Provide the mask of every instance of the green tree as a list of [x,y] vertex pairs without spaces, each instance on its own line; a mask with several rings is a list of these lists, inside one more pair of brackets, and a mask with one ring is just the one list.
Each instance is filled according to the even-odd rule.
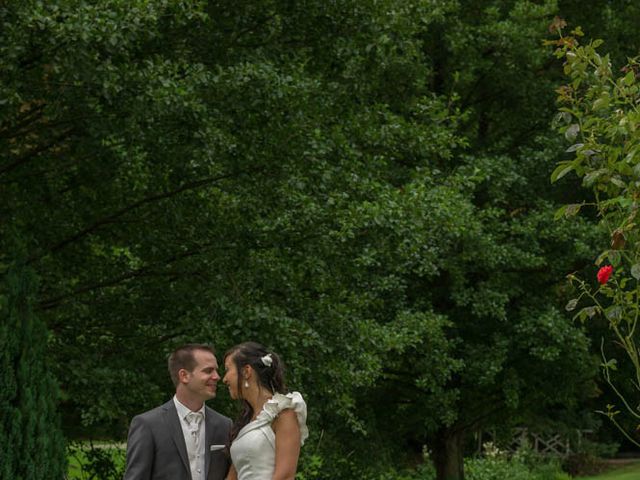
[[[432,267],[433,278],[414,276],[405,279],[409,294],[395,297],[406,301],[414,308],[428,308],[447,321],[442,331],[449,347],[433,353],[429,347],[416,344],[383,362],[389,366],[388,379],[402,385],[402,394],[390,389],[388,381],[377,384],[378,418],[388,418],[382,430],[407,439],[410,445],[430,445],[440,478],[463,478],[462,457],[469,434],[479,428],[503,428],[519,423],[559,428],[580,399],[596,391],[592,379],[595,369],[585,333],[562,312],[563,300],[557,279],[586,263],[594,236],[588,224],[552,224],[558,198],[574,196],[575,186],[567,184],[565,191],[551,190],[548,180],[558,143],[549,127],[554,100],[551,87],[559,76],[542,43],[557,7],[551,1],[541,5],[528,2],[477,2],[456,6],[426,32],[423,45],[432,66],[432,85],[439,93],[458,92],[464,116],[458,129],[466,134],[470,145],[466,153],[429,163],[448,173],[446,181],[461,184],[471,215],[461,223],[466,227],[457,244]],[[449,357],[440,383],[420,379],[420,373],[439,371],[431,361],[444,353]],[[386,415],[388,399],[397,399],[398,415]]]
[[[131,415],[160,402],[170,390],[162,359],[176,342],[212,339],[219,349],[252,337],[274,347],[289,362],[291,380],[309,399],[314,444],[327,456],[340,452],[323,473],[332,478],[371,467],[370,439],[381,444],[380,463],[401,464],[403,450],[432,446],[440,478],[462,478],[462,444],[475,427],[509,425],[567,408],[581,395],[591,370],[584,333],[560,313],[556,279],[584,260],[586,226],[552,224],[554,201],[545,173],[555,159],[544,114],[553,101],[542,39],[555,10],[553,3],[507,2],[355,1],[245,2],[105,1],[60,0],[54,3],[9,1],[0,10],[0,52],[7,65],[0,84],[0,154],[1,211],[26,245],[29,265],[41,279],[36,308],[52,333],[50,348],[65,396],[64,423],[69,435],[100,427],[121,436]],[[216,406],[231,412],[223,397]],[[0,236],[3,253],[12,247]],[[492,409],[507,408],[508,416]]]
[[[373,325],[349,281],[362,275],[357,272],[343,281],[333,280],[343,227],[336,220],[353,215],[354,207],[398,188],[411,177],[415,159],[426,155],[446,158],[460,140],[452,132],[448,104],[431,97],[424,85],[404,84],[410,102],[397,102],[407,119],[384,104],[396,96],[386,90],[407,72],[420,78],[419,55],[408,38],[417,27],[410,18],[414,8],[405,6],[389,17],[390,4],[363,6],[354,1],[333,5],[246,4],[231,18],[225,4],[182,2],[65,2],[44,5],[37,2],[10,2],[3,10],[3,55],[10,67],[3,73],[2,142],[3,211],[28,247],[29,263],[42,279],[37,305],[53,336],[51,345],[65,393],[64,413],[80,414],[84,427],[111,424],[121,433],[132,413],[161,400],[168,387],[160,360],[174,342],[214,336],[219,348],[257,334],[284,351],[300,384],[318,386],[309,394],[323,396],[326,384],[335,392],[325,406],[362,431],[350,393],[359,383],[376,379],[376,350],[370,345],[368,328]],[[298,335],[306,333],[319,355],[314,368],[298,349]],[[325,382],[319,382],[322,364],[336,366]],[[409,169],[396,169],[396,162],[408,162]],[[126,399],[121,396],[122,384],[130,386]],[[326,305],[316,314],[318,297]],[[389,40],[396,35],[404,48]],[[425,5],[418,12],[429,19]]]
[[64,477],[66,460],[59,416],[57,411],[58,393],[57,384],[46,358],[47,333],[44,323],[34,314],[32,306],[37,288],[37,282],[33,271],[17,261],[10,266],[3,264],[3,276],[0,285],[0,310],[2,317],[0,324],[0,361],[3,379],[0,395],[0,446],[2,450],[1,477],[19,480],[40,480]]

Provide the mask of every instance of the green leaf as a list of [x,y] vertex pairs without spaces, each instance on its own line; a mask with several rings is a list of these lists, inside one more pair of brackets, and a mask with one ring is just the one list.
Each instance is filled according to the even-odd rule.
[[625,160],[623,160],[627,163],[632,164],[636,153],[637,153],[637,149],[633,149],[625,156]]
[[602,367],[606,369],[610,369],[616,371],[617,369],[617,360],[615,359],[610,359],[606,362],[602,363]]
[[621,188],[625,188],[628,186],[627,185],[619,176],[615,176],[611,178],[611,183]]
[[619,265],[621,260],[621,256],[620,252],[613,250],[609,250],[607,254],[608,257],[610,262],[613,266],[617,266]]
[[554,170],[551,176],[551,182],[553,183],[560,179],[574,169],[573,161],[568,164],[563,162]]
[[568,218],[569,217],[574,216],[579,213],[580,210],[582,206],[582,204],[570,204],[566,206],[566,209],[564,213],[564,216]]
[[628,86],[632,86],[635,81],[635,72],[632,70],[631,70],[625,75],[624,79],[624,83]]
[[640,280],[640,264],[634,264],[631,268],[630,272],[633,277],[637,280]]
[[554,214],[554,220],[558,220],[564,216],[567,209],[567,205],[564,205],[559,208],[558,208]]
[[590,172],[584,176],[583,181],[583,185],[587,187],[591,187],[596,181],[596,180],[604,174],[609,172],[609,170],[607,169],[599,169],[591,172]]
[[585,307],[581,309],[578,313],[574,315],[573,319],[575,320],[578,319],[582,322],[586,321],[587,318],[591,319],[592,318],[593,318],[598,311],[598,307],[596,306],[588,306],[590,307]]
[[607,258],[609,254],[609,250],[606,250],[600,254],[595,261],[594,264],[597,266],[601,265],[605,258]]
[[569,126],[565,132],[565,138],[569,141],[573,141],[577,138],[578,134],[580,131],[580,127],[579,125],[574,123]]
[[576,298],[575,298],[571,300],[566,304],[565,309],[567,311],[573,311],[576,307],[578,303],[578,299]]
[[614,321],[620,320],[622,317],[623,312],[621,307],[617,305],[613,305],[605,309],[605,314],[607,318],[608,319]]
[[571,122],[572,118],[572,114],[566,111],[561,111],[554,117],[553,122],[554,128],[560,127],[562,125],[567,125]]
[[610,99],[608,95],[608,94],[602,96],[595,101],[593,105],[593,110],[599,110],[605,108],[609,106]]
[[576,143],[568,148],[566,151],[568,153],[573,152],[584,146],[584,144],[582,143]]

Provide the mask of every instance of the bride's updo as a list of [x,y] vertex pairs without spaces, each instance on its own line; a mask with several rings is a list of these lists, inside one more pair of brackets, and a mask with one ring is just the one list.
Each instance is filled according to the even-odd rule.
[[[235,366],[238,373],[237,380],[237,391],[239,395],[242,390],[242,377],[241,373],[244,366],[248,365],[253,369],[256,374],[257,380],[259,387],[268,390],[273,394],[277,393],[286,394],[287,390],[284,378],[284,366],[280,358],[276,353],[268,351],[264,346],[256,342],[244,342],[233,347],[226,352],[224,356],[224,362],[229,357]],[[253,409],[247,400],[242,399],[243,409],[238,420],[234,423],[230,436],[232,440],[236,437],[239,431],[250,421],[254,414]]]
[[[284,377],[284,366],[279,356],[275,352],[270,352],[262,345],[256,342],[244,342],[233,347],[226,352],[224,356],[225,361],[229,356],[236,367],[237,371],[241,372],[244,366],[249,365],[256,372],[259,385],[273,393],[287,393]],[[238,374],[238,392],[241,392],[241,376]]]

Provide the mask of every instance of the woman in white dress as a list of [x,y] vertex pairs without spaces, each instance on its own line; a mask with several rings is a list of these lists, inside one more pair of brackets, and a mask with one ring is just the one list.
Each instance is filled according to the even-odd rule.
[[297,392],[287,393],[284,378],[283,364],[277,354],[267,351],[265,347],[255,342],[245,342],[234,347],[225,354],[224,364],[226,372],[222,382],[229,388],[230,396],[243,402],[243,411],[232,427],[230,452],[232,463],[227,480],[294,480],[298,459],[301,446],[308,435],[306,424],[306,405],[301,395]]

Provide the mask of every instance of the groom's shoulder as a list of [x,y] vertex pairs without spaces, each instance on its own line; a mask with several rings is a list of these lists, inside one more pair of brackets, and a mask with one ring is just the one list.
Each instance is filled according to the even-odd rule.
[[136,418],[141,421],[150,420],[154,419],[162,415],[171,408],[173,400],[170,400],[164,404],[151,409],[136,415],[134,418]]
[[214,421],[219,422],[231,424],[232,423],[231,419],[221,414],[208,406],[205,406],[206,412],[206,416],[213,419]]

